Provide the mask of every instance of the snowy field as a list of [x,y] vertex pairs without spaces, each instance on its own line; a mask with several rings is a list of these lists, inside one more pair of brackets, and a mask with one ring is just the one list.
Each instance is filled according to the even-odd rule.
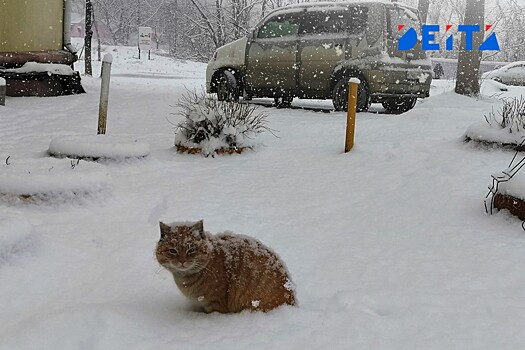
[[[413,110],[401,115],[384,114],[378,104],[371,113],[358,113],[354,151],[343,154],[346,116],[341,112],[323,113],[310,110],[263,108],[269,115],[269,125],[279,136],[263,135],[256,150],[239,155],[210,158],[177,154],[173,148],[176,103],[187,87],[200,89],[204,83],[205,65],[152,55],[152,60],[138,60],[135,48],[108,49],[114,56],[107,129],[110,135],[134,138],[150,144],[150,155],[143,159],[102,163],[109,185],[96,195],[36,204],[0,200],[0,350],[26,349],[340,349],[522,349],[525,342],[525,234],[519,220],[503,212],[488,217],[482,204],[493,173],[505,169],[514,153],[497,149],[489,150],[461,142],[464,131],[500,102],[487,97],[473,99],[454,95],[451,81],[434,81],[431,98],[419,102]],[[154,249],[159,236],[158,221],[196,220],[203,218],[205,229],[214,233],[228,230],[254,236],[278,252],[287,265],[297,287],[298,307],[284,307],[269,313],[207,314],[195,312],[177,289],[171,277],[155,260]],[[87,94],[50,98],[7,98],[6,107],[0,107],[0,178],[9,166],[35,161],[44,169],[57,161],[44,155],[53,137],[96,134],[100,79],[82,77]],[[295,106],[330,107],[331,101],[294,101]],[[509,95],[525,93],[523,89],[511,88]]]

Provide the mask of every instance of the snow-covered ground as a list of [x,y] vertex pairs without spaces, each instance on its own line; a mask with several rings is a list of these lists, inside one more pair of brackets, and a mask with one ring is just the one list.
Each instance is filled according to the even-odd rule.
[[[413,110],[404,114],[358,113],[354,150],[344,155],[345,113],[322,113],[300,109],[268,109],[270,127],[278,131],[278,137],[263,134],[259,148],[237,155],[211,158],[178,154],[173,149],[173,124],[179,121],[174,105],[187,88],[199,88],[204,84],[205,65],[152,55],[152,60],[138,60],[135,48],[108,49],[114,56],[107,127],[108,134],[141,140],[150,144],[150,155],[142,159],[102,163],[111,177],[111,189],[104,195],[81,201],[41,204],[0,202],[0,349],[400,349],[521,349],[525,341],[525,272],[525,236],[519,220],[505,213],[487,216],[482,205],[492,173],[505,169],[514,153],[497,149],[486,150],[462,142],[462,136],[470,124],[481,121],[497,102],[491,98],[472,99],[453,94],[451,81],[435,81],[431,98],[419,102]],[[206,229],[214,233],[228,230],[254,236],[278,252],[287,265],[297,286],[298,307],[284,307],[269,313],[205,314],[193,311],[175,285],[171,277],[155,260],[154,249],[159,236],[158,221],[195,220],[203,218]],[[53,137],[96,133],[100,79],[83,77],[86,95],[49,98],[7,98],[6,107],[0,107],[0,173],[17,162],[42,161]],[[295,106],[330,106],[330,101],[296,101]],[[524,89],[512,88],[512,94],[524,93]]]

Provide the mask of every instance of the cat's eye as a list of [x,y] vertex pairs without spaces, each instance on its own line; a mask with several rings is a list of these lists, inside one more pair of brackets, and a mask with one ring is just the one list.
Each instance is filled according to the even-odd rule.
[[186,253],[188,255],[192,255],[196,253],[197,252],[195,248],[191,248],[187,250]]
[[178,253],[178,251],[176,249],[172,248],[168,250],[170,254],[177,255]]

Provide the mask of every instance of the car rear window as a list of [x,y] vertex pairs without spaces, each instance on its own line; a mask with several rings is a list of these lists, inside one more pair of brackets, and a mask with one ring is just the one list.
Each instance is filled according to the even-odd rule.
[[[413,12],[409,9],[398,7],[397,8],[393,8],[388,11],[389,15],[389,26],[390,34],[395,38],[400,38],[408,29],[413,28],[419,33],[421,25],[418,16]],[[398,25],[405,25],[401,30],[398,30]]]

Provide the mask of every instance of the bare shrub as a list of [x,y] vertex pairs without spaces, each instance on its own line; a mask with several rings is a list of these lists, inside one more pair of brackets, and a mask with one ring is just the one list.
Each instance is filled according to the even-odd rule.
[[502,99],[503,105],[501,109],[495,115],[494,109],[487,115],[484,116],[486,121],[491,125],[495,123],[503,129],[508,129],[509,133],[518,132],[525,130],[525,97],[523,96],[518,97]]
[[188,90],[176,105],[181,109],[176,114],[184,118],[176,127],[175,145],[188,148],[199,147],[206,156],[215,154],[219,150],[252,147],[251,141],[258,135],[267,131],[273,134],[272,130],[267,125],[267,114],[257,112],[257,107],[252,105],[234,102],[218,101],[203,91],[199,92]]

